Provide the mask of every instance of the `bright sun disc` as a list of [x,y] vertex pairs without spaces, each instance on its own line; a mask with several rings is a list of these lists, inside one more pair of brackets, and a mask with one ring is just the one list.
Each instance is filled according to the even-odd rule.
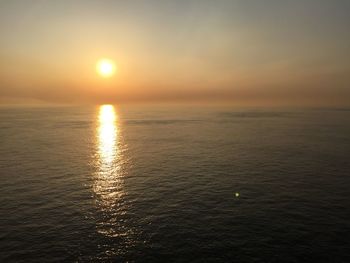
[[115,65],[113,61],[108,59],[103,59],[99,60],[96,67],[97,71],[101,76],[105,77],[109,77],[113,75],[115,71]]

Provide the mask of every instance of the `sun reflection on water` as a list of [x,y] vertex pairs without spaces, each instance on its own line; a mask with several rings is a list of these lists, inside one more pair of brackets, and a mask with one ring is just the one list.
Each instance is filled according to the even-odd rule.
[[117,114],[113,105],[104,105],[100,106],[97,120],[96,139],[96,171],[93,188],[96,198],[96,203],[100,211],[103,213],[102,220],[98,222],[97,229],[99,233],[108,236],[117,236],[123,234],[118,231],[118,223],[116,209],[122,202],[122,198],[124,194],[123,185],[123,167],[124,162],[122,152],[122,145],[120,141],[120,134]]
[[99,118],[98,136],[99,142],[99,150],[100,162],[104,171],[107,169],[113,164],[113,161],[117,155],[118,151],[117,146],[117,137],[118,131],[116,123],[116,115],[114,107],[111,105],[100,105]]

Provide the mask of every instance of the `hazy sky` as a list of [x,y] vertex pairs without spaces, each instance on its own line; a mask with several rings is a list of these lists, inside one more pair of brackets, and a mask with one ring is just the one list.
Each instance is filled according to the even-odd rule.
[[[155,1],[100,1],[0,0],[0,103],[40,101],[62,103],[115,103],[138,102],[203,102],[230,103],[234,105],[273,105],[350,106],[350,0],[245,0]],[[102,57],[112,58],[116,63],[118,70],[116,75],[108,79],[103,78],[96,73],[95,64]]]

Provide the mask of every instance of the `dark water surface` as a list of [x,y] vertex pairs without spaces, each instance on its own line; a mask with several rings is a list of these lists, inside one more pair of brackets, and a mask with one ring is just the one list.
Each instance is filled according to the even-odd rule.
[[313,262],[350,262],[350,110],[260,110],[196,109],[157,109],[115,108],[106,106],[94,108],[57,107],[53,108],[0,107],[0,262],[111,262]]

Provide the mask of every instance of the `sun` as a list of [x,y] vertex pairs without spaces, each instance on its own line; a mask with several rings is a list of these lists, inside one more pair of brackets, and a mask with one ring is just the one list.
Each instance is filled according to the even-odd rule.
[[110,77],[113,75],[114,75],[116,68],[115,64],[111,59],[107,59],[105,58],[103,59],[102,59],[97,62],[96,69],[99,74],[104,77]]

